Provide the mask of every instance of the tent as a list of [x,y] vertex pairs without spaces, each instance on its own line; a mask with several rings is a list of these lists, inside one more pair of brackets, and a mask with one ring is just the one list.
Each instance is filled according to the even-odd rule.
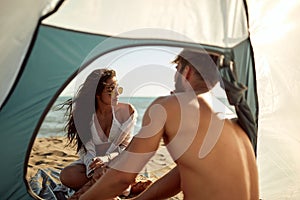
[[[244,96],[258,126],[257,141],[257,159],[260,181],[260,195],[262,199],[300,199],[300,165],[298,153],[300,149],[300,141],[297,136],[300,127],[297,122],[297,115],[300,110],[300,106],[296,100],[300,98],[299,81],[300,70],[296,67],[300,60],[297,55],[298,37],[300,31],[298,10],[300,3],[295,1],[218,0],[192,0],[188,1],[180,0],[141,1],[135,0],[119,1],[115,0],[65,1],[41,1],[35,0],[25,1],[7,0],[1,2],[0,33],[1,31],[0,43],[2,51],[0,57],[0,128],[1,164],[0,168],[1,178],[0,193],[1,199],[33,199],[25,179],[28,159],[34,140],[44,118],[56,98],[76,74],[77,70],[85,66],[97,57],[117,49],[147,45],[160,45],[180,47],[197,47],[201,44],[207,50],[221,53],[227,59],[234,61],[238,82],[249,87]],[[101,43],[101,48],[93,49]]]

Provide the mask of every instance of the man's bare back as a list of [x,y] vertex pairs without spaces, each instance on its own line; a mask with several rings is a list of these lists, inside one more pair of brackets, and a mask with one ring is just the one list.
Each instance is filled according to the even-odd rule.
[[[198,104],[189,103],[188,107],[183,108],[177,101],[178,97],[171,97],[161,101],[166,110],[168,118],[165,125],[166,129],[164,138],[171,153],[176,162],[180,172],[181,186],[185,199],[258,199],[258,188],[257,181],[258,177],[254,152],[249,139],[245,133],[236,122],[226,119],[220,119],[211,109],[201,96],[198,97]],[[199,124],[195,120],[195,118],[191,118],[191,114],[196,115],[194,110],[199,110]],[[180,123],[184,117],[190,119],[191,123]],[[183,145],[182,138],[186,143],[186,138],[190,138],[189,146]],[[208,141],[204,139],[207,134],[212,135]],[[178,137],[181,133],[177,129],[183,129],[182,137]],[[209,126],[216,126],[209,131]],[[196,131],[195,127],[195,123],[199,126]],[[177,134],[177,142],[173,141]],[[184,110],[189,110],[185,112],[187,116],[181,111]],[[205,153],[205,155],[201,155],[200,150]],[[210,144],[204,146],[205,142]]]

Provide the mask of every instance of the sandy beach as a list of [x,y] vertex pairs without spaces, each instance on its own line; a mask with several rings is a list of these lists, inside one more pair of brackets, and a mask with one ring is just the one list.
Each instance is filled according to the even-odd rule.
[[72,162],[78,159],[75,149],[70,147],[66,147],[67,141],[64,137],[50,137],[48,138],[36,138],[30,156],[28,166],[27,176],[27,180],[34,175],[39,169],[48,170],[46,169],[60,170],[67,165]]
[[[66,148],[67,141],[65,137],[48,137],[44,138],[36,138],[31,153],[29,160],[27,174],[27,180],[30,180],[31,177],[35,175],[38,169],[42,169],[46,171],[46,173],[50,169],[59,172],[62,168],[66,166],[72,162],[78,159],[75,149],[68,146]],[[150,180],[154,181],[158,178],[162,176],[175,166],[175,165],[162,142],[159,149],[155,155],[148,163],[145,168],[141,172],[142,175],[147,176]],[[170,199],[182,199],[182,194],[180,194]],[[59,180],[54,177],[55,182],[59,183]]]

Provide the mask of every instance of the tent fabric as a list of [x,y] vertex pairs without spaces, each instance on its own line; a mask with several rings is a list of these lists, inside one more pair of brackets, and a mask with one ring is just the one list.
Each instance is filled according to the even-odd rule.
[[253,114],[255,122],[257,123],[258,121],[258,114],[259,110],[258,106],[257,87],[256,81],[254,83],[253,80],[256,80],[256,71],[256,67],[250,67],[254,65],[252,47],[250,41],[246,41],[239,44],[234,48],[232,49],[234,57],[235,64],[235,69],[234,73],[236,74],[236,78],[235,76],[236,81],[244,85],[245,86],[251,87],[246,90],[244,95],[251,110]]
[[[145,38],[163,39],[199,43],[222,47],[232,47],[249,37],[248,36],[246,13],[244,9],[244,2],[241,0],[215,0],[211,1],[203,0],[191,0],[187,1],[177,0],[156,0],[155,2],[134,0],[124,1],[112,0],[108,1],[102,0],[93,0],[88,4],[77,1],[66,1],[57,12],[50,17],[44,20],[43,24],[96,34],[107,35],[116,37],[133,38]],[[135,32],[134,35],[128,34],[133,30],[141,30],[145,28],[161,29],[171,30],[186,37],[179,38],[170,34],[166,35],[154,35],[151,31],[145,36],[144,32]],[[80,12],[75,11],[80,8]]]
[[[0,71],[0,108],[8,95],[20,70],[22,63],[24,60],[36,27],[41,16],[45,15],[52,11],[55,7],[57,1],[41,1],[37,0],[21,1],[23,2],[17,1],[5,0],[0,2],[0,12],[2,17],[0,17],[0,30],[1,34],[0,45],[1,47],[5,47],[5,51],[2,51],[0,55],[1,66]],[[23,26],[13,26],[21,23]]]
[[237,121],[239,124],[247,134],[251,142],[253,149],[256,155],[257,147],[257,124],[255,120],[252,112],[250,109],[249,105],[248,105],[244,95],[246,90],[247,90],[247,87],[237,82],[233,79],[233,80],[227,76],[223,76],[223,81],[228,99],[230,104],[234,106],[237,116]]
[[259,169],[260,187],[261,199],[279,199],[295,200],[300,199],[300,168],[299,155],[300,147],[299,132],[300,128],[299,121],[300,106],[299,102],[300,96],[300,67],[299,69],[300,58],[298,54],[300,45],[300,40],[299,36],[300,30],[300,1],[274,1],[266,0],[262,1],[252,0],[248,0],[250,37],[253,48],[256,70],[257,87],[259,103],[258,136],[257,161]]

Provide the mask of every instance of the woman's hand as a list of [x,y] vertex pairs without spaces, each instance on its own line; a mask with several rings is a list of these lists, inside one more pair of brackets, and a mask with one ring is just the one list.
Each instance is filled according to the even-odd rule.
[[95,171],[97,169],[103,166],[104,164],[104,163],[100,158],[96,157],[94,158],[93,158],[92,162],[89,166],[90,169]]
[[94,170],[93,171],[93,174],[92,179],[95,181],[99,179],[105,172],[107,167],[105,162],[98,157],[96,157],[92,160],[94,161],[89,165],[90,169]]

